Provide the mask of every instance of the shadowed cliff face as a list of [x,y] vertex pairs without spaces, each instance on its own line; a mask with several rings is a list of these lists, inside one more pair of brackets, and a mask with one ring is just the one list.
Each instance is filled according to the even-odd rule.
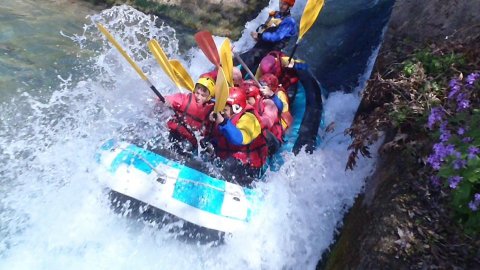
[[359,77],[365,73],[368,61],[373,51],[380,43],[382,38],[382,32],[391,17],[391,21],[386,39],[393,38],[397,40],[406,38],[417,41],[449,39],[461,39],[479,30],[480,26],[479,14],[472,12],[480,10],[480,1],[467,1],[463,0],[455,1],[440,0],[419,2],[414,0],[395,1],[391,0],[338,0],[336,1],[327,1],[317,21],[312,28],[306,35],[298,50],[298,56],[304,59],[308,59],[309,64],[324,88],[329,92],[340,90],[351,92],[359,83]]
[[389,34],[387,38],[394,36],[397,38],[405,37],[417,41],[435,40],[452,39],[459,40],[478,32],[480,28],[480,15],[478,12],[480,9],[480,1],[472,1],[462,0],[450,1],[446,0],[424,1],[420,4],[414,0],[405,0],[396,2],[389,29]]
[[368,61],[374,50],[381,42],[382,32],[389,19],[394,0],[381,0],[377,1],[365,0],[339,0],[335,1],[327,1],[317,21],[312,28],[306,35],[300,46],[298,56],[304,59],[308,59],[309,64],[324,88],[327,92],[342,90],[350,93],[359,83],[359,77],[365,73]]

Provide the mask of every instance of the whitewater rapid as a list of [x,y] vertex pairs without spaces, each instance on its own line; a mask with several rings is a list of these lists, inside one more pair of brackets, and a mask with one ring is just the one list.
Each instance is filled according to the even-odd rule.
[[[224,244],[219,246],[200,245],[178,241],[172,234],[116,214],[110,209],[104,182],[108,175],[96,165],[94,156],[98,148],[105,140],[117,136],[118,130],[137,121],[153,123],[163,119],[156,119],[152,111],[156,104],[156,97],[122,57],[103,37],[93,22],[102,22],[135,60],[162,93],[167,94],[178,91],[162,72],[145,45],[149,39],[156,38],[170,57],[181,60],[188,68],[193,78],[213,67],[196,47],[183,54],[179,53],[179,42],[175,36],[175,29],[127,6],[119,6],[89,17],[82,33],[61,33],[64,37],[90,56],[82,58],[81,69],[73,70],[67,75],[57,76],[58,86],[49,95],[35,96],[33,88],[23,90],[0,105],[0,158],[1,164],[0,195],[0,269],[314,269],[322,254],[332,242],[343,217],[364,185],[364,178],[372,172],[375,159],[360,159],[356,171],[345,171],[350,139],[342,133],[350,124],[360,100],[358,91],[348,94],[333,92],[325,101],[325,123],[335,122],[336,130],[330,134],[318,133],[323,142],[313,154],[285,154],[286,164],[277,172],[268,172],[267,182],[257,185],[266,194],[265,205],[247,230],[226,237]],[[263,14],[247,25],[246,34],[234,45],[239,51],[252,45],[248,38],[249,30],[265,19]],[[216,43],[220,44],[223,38],[216,37]]]

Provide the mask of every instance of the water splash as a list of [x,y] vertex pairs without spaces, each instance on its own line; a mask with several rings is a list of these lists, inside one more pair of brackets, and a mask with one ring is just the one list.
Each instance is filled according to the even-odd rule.
[[[156,104],[155,97],[117,51],[109,45],[96,28],[94,22],[102,22],[165,95],[177,91],[160,69],[146,48],[146,41],[152,38],[158,39],[170,57],[179,59],[185,62],[194,78],[211,66],[199,50],[192,48],[187,55],[179,55],[174,29],[167,25],[159,23],[155,17],[147,16],[127,6],[119,6],[90,17],[91,22],[83,27],[83,34],[62,34],[90,53],[80,71],[71,71],[72,76],[60,76],[57,88],[51,91],[47,99],[37,97],[26,91],[3,103],[0,109],[0,159],[4,165],[1,170],[0,227],[0,268],[11,269],[159,269],[313,269],[322,253],[332,241],[334,233],[344,214],[362,188],[364,176],[370,173],[373,165],[371,160],[360,160],[357,172],[345,172],[344,167],[348,154],[345,148],[351,140],[340,133],[350,124],[359,101],[358,96],[353,94],[331,94],[325,105],[326,122],[336,121],[338,133],[325,135],[328,143],[310,155],[302,153],[297,156],[285,154],[286,165],[277,172],[268,172],[268,182],[258,186],[266,193],[265,205],[249,229],[226,237],[224,245],[214,247],[183,243],[167,232],[117,215],[110,209],[102,179],[109,176],[97,166],[93,157],[100,144],[112,137],[118,136],[118,130],[137,122],[156,124],[160,121],[151,113]],[[88,79],[82,79],[83,74],[90,74]],[[152,128],[151,132],[163,132]]]

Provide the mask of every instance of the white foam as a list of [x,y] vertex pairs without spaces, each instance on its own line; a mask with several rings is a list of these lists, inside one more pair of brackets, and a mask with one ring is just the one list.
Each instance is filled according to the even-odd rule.
[[[86,59],[89,69],[79,71],[91,74],[88,80],[79,79],[72,71],[74,83],[63,82],[46,102],[28,94],[20,95],[0,107],[1,182],[0,215],[0,269],[314,269],[322,253],[329,245],[345,212],[352,204],[363,185],[363,179],[372,170],[373,160],[360,160],[357,171],[344,171],[348,155],[347,147],[351,140],[342,133],[350,124],[359,101],[358,94],[333,93],[325,103],[325,122],[336,121],[336,130],[324,138],[325,143],[311,155],[302,153],[295,157],[291,154],[285,154],[286,163],[279,172],[269,172],[268,182],[258,185],[266,194],[266,201],[257,218],[247,230],[226,238],[226,243],[218,247],[194,245],[178,241],[170,234],[114,214],[109,207],[103,180],[108,178],[108,173],[99,169],[94,159],[95,152],[104,141],[116,135],[119,128],[140,120],[152,123],[163,120],[154,118],[151,112],[155,104],[155,97],[121,56],[103,38],[92,24],[86,26],[82,38],[72,38],[84,48],[96,53],[92,59]],[[139,64],[161,92],[167,94],[177,91],[162,72],[146,48],[145,41],[153,37],[161,39],[169,56],[187,63],[193,78],[213,66],[194,48],[185,56],[178,54],[178,42],[175,38],[174,30],[166,25],[158,29],[150,18],[126,6],[119,6],[92,17],[96,21],[102,21]],[[248,44],[245,35],[236,45],[240,49]],[[163,130],[145,128],[154,134]],[[218,46],[223,38],[216,37]],[[257,20],[265,19],[263,12]],[[247,29],[252,28],[255,23],[249,23]]]

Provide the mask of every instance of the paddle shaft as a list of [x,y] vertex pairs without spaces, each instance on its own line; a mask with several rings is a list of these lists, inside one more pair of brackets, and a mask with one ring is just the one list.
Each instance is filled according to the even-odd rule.
[[249,68],[245,63],[240,57],[238,54],[234,53],[234,56],[240,63],[245,69],[247,72],[256,83],[260,88],[261,86],[261,85],[257,79]]
[[155,93],[162,103],[165,103],[165,99],[152,83],[147,79],[146,81],[152,91]]
[[295,52],[297,48],[299,43],[297,42],[294,46],[294,47],[290,56],[288,60],[288,64],[290,64],[290,62],[292,59]]
[[123,49],[120,45],[102,24],[98,23],[97,25],[100,30],[114,46],[135,70],[139,75],[149,86],[152,90],[163,103],[165,102],[165,99],[150,81],[146,75],[144,74],[140,68],[127,53]]

